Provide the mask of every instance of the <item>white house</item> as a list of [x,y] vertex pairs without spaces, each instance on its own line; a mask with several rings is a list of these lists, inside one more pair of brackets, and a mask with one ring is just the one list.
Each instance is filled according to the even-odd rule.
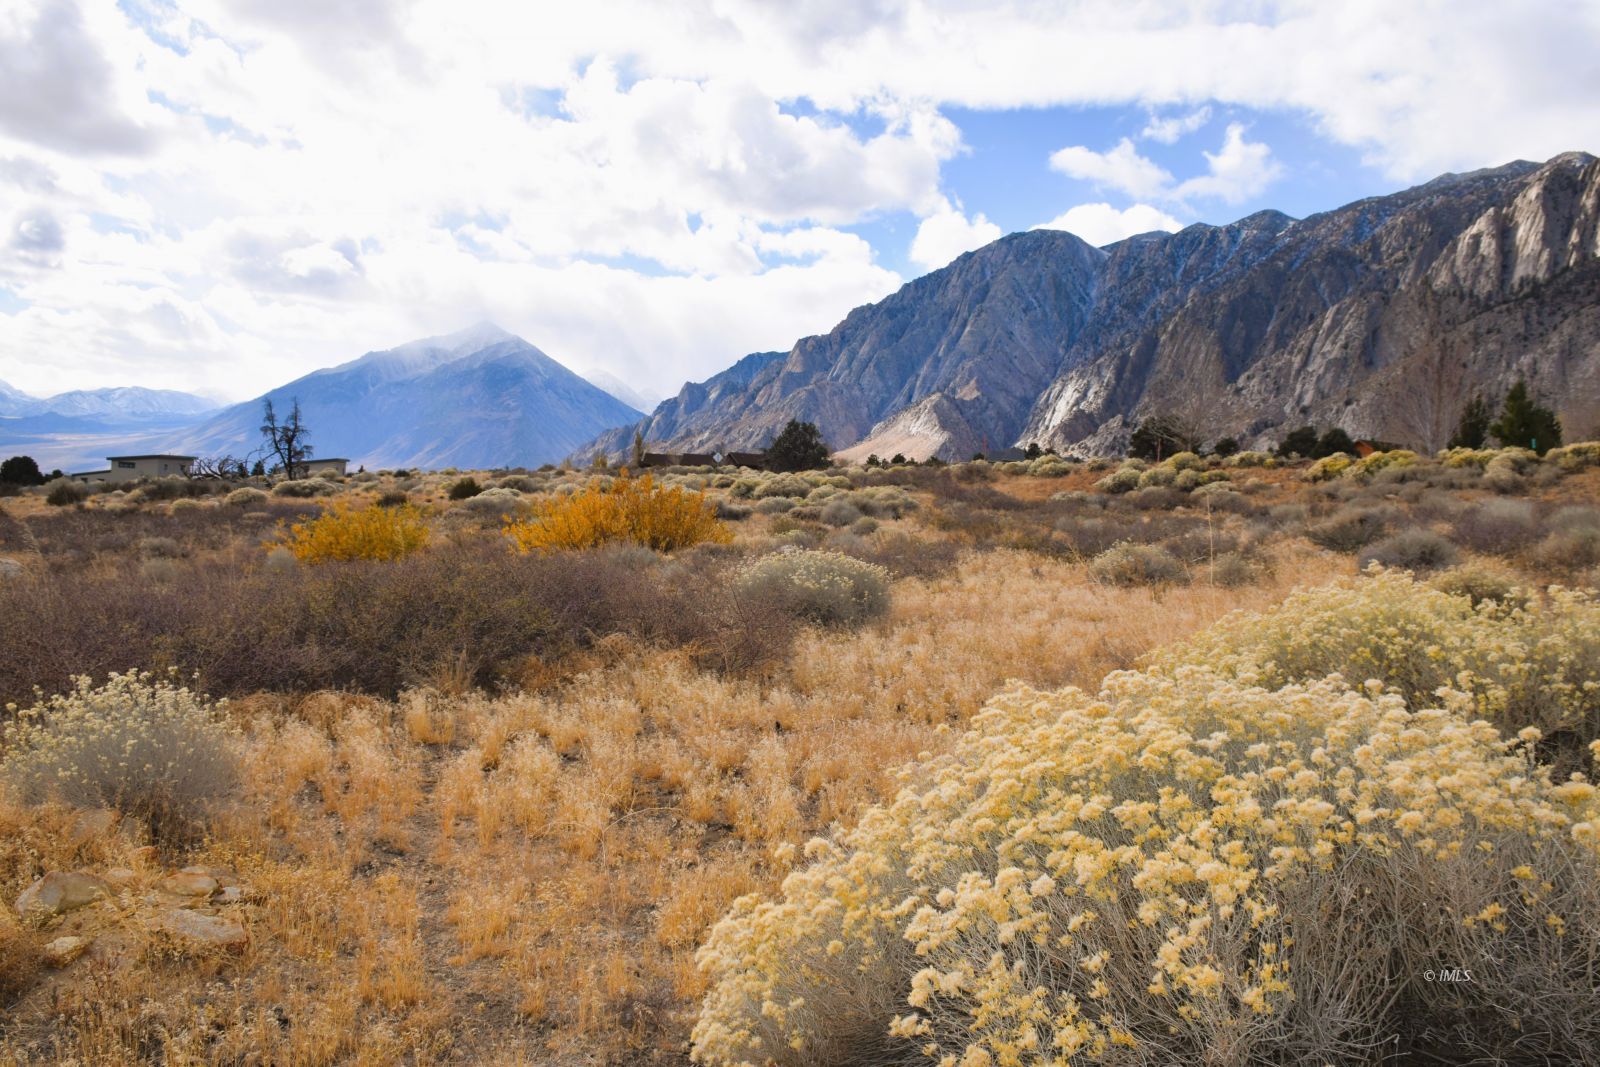
[[195,456],[161,454],[157,455],[118,456],[108,457],[108,469],[74,474],[69,477],[77,481],[119,483],[169,476],[187,476],[191,464],[196,460]]

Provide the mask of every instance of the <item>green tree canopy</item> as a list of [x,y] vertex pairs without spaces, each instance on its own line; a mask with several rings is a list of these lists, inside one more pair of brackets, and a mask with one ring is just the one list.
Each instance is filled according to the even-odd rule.
[[1490,425],[1489,432],[1505,447],[1520,447],[1529,448],[1542,455],[1550,449],[1561,444],[1561,422],[1553,411],[1537,404],[1529,394],[1525,381],[1519,380],[1507,395],[1500,417]]
[[1484,447],[1487,441],[1493,416],[1488,402],[1480,395],[1474,395],[1464,407],[1460,419],[1452,436],[1447,443],[1448,448],[1461,448],[1480,449]]
[[1339,427],[1333,427],[1323,433],[1317,442],[1313,458],[1322,458],[1339,453],[1355,454],[1355,443],[1348,433]]
[[830,462],[831,451],[815,424],[791,419],[769,445],[766,451],[768,467],[775,471],[795,471],[826,468]]
[[45,479],[36,461],[31,456],[19,455],[11,457],[0,463],[0,482],[20,486],[31,486],[43,484]]
[[1281,458],[1293,455],[1309,458],[1315,454],[1319,439],[1315,426],[1306,425],[1292,430],[1279,445],[1276,451]]

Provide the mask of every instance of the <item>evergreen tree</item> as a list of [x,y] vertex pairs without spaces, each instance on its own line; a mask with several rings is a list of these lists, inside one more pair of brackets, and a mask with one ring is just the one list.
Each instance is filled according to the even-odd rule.
[[1213,448],[1213,452],[1216,456],[1225,458],[1239,452],[1240,448],[1238,441],[1232,437],[1224,437],[1216,442]]
[[1278,455],[1285,458],[1295,455],[1307,458],[1312,457],[1316,450],[1319,438],[1314,426],[1306,425],[1291,431],[1280,444],[1276,450]]
[[1519,380],[1508,393],[1500,417],[1490,425],[1489,431],[1500,443],[1502,447],[1527,447],[1541,455],[1550,449],[1561,444],[1561,422],[1553,411],[1537,404],[1529,395],[1525,381]]
[[36,461],[30,456],[20,455],[10,457],[0,464],[0,483],[22,486],[34,486],[43,484],[45,480]]
[[831,450],[823,439],[816,424],[791,419],[783,429],[768,446],[766,452],[767,465],[772,471],[788,472],[829,467]]
[[1450,448],[1482,449],[1486,444],[1492,420],[1490,405],[1481,395],[1474,395],[1465,405],[1456,429],[1446,445]]
[[644,468],[645,445],[641,430],[636,429],[632,440],[632,461],[634,469],[640,469]]
[[1324,432],[1317,442],[1313,458],[1322,458],[1341,452],[1349,454],[1355,454],[1355,444],[1346,431],[1339,427],[1335,427]]

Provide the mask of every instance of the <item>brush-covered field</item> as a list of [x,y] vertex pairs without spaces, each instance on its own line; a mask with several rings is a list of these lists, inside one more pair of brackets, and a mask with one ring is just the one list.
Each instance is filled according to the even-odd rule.
[[281,484],[167,480],[110,492],[57,483],[0,502],[0,1063],[301,1065],[415,1063],[863,1065],[1449,1063],[1600,1063],[1600,600],[1600,444],[1547,453],[1506,450],[1283,463],[1259,453],[1148,464],[1057,460],[764,473],[744,470],[381,472]]

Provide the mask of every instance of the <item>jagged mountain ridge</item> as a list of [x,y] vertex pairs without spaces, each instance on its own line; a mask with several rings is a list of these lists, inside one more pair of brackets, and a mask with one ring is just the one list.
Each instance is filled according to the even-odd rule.
[[[1035,231],[1007,236],[909,284],[879,303],[857,309],[827,335],[802,339],[788,353],[757,353],[703,383],[690,384],[638,426],[653,449],[698,451],[760,447],[790,417],[812,420],[848,459],[896,453],[952,459],[1028,441],[1088,455],[1116,451],[1141,416],[1163,412],[1183,413],[1210,435],[1265,441],[1302,422],[1342,425],[1352,433],[1436,447],[1454,419],[1450,406],[1471,390],[1499,391],[1523,376],[1582,433],[1600,412],[1600,161],[1570,152],[1541,165],[1523,162],[1456,176],[1297,220],[1268,210],[1224,226],[1196,224],[1174,234],[1146,233],[1097,250],[1064,231]],[[622,454],[634,431],[633,425],[616,429],[582,450]]]
[[271,399],[281,418],[298,399],[316,456],[342,456],[370,467],[461,467],[532,466],[561,459],[604,427],[637,418],[639,413],[561,365],[531,344],[489,323],[459,333],[417,341],[314,372],[226,410],[166,442],[171,449],[199,455],[249,455],[259,447],[263,400]]

